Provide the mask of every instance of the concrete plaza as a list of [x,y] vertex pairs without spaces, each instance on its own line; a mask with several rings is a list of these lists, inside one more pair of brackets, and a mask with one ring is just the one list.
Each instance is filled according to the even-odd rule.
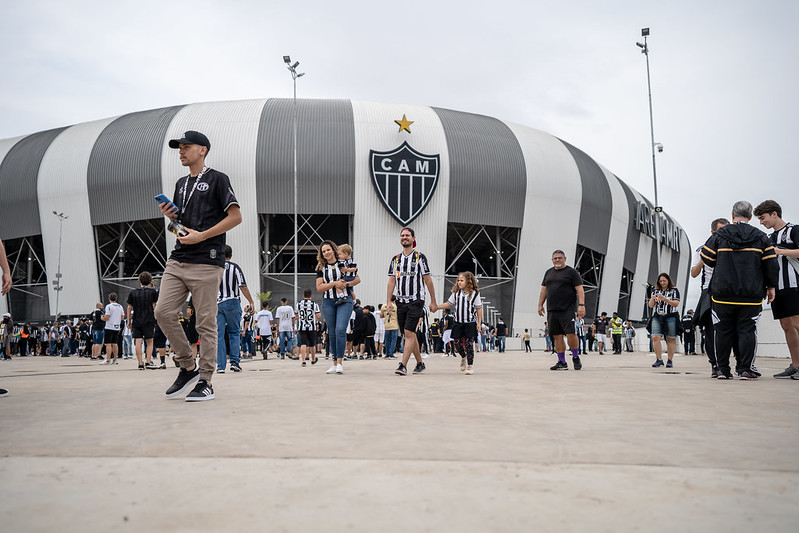
[[395,376],[396,361],[346,361],[344,375],[326,375],[327,361],[303,368],[294,360],[243,361],[243,373],[214,376],[216,400],[194,404],[162,397],[177,374],[176,369],[137,371],[134,359],[109,368],[81,358],[28,357],[0,363],[0,386],[11,391],[0,402],[0,522],[3,532],[344,531],[796,531],[799,496],[799,426],[794,418],[799,401],[799,382],[770,378],[788,364],[785,359],[758,358],[758,366],[765,377],[753,382],[711,380],[704,356],[677,356],[675,369],[652,369],[653,356],[646,353],[583,356],[583,370],[550,372],[554,357],[541,351],[477,354],[474,376],[461,374],[456,359],[431,356],[422,375]]

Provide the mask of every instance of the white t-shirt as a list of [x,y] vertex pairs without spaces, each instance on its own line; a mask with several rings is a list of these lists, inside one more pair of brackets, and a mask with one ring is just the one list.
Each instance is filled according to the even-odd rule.
[[105,329],[110,330],[119,331],[122,320],[124,316],[124,309],[118,302],[113,302],[106,305],[104,314],[109,316],[108,320],[105,321]]
[[271,325],[273,320],[273,316],[271,312],[265,309],[263,309],[255,315],[255,320],[257,321],[259,328],[259,334],[262,336],[272,336]]
[[278,332],[289,332],[293,331],[293,327],[292,320],[295,316],[294,310],[291,306],[287,305],[282,306],[278,307],[275,314],[278,321]]

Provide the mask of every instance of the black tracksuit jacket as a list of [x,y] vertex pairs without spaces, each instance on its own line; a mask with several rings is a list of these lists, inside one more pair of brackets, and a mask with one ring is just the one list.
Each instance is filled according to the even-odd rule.
[[778,283],[778,264],[773,245],[767,235],[758,229],[746,223],[739,222],[724,226],[714,233],[707,241],[700,252],[704,262],[714,269],[709,289],[712,300],[717,303],[737,305],[760,305],[765,297],[767,287],[776,287]]

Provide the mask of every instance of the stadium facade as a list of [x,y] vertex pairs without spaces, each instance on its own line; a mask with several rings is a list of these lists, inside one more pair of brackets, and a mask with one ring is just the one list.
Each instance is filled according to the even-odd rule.
[[[384,302],[389,259],[399,251],[399,230],[407,224],[416,230],[418,246],[431,262],[439,302],[446,298],[456,273],[466,270],[477,272],[486,303],[486,320],[493,322],[500,313],[516,332],[543,327],[536,310],[541,279],[554,249],[562,249],[583,277],[587,294],[587,315],[616,311],[633,320],[644,320],[647,287],[657,276],[654,205],[578,148],[545,132],[481,115],[426,106],[355,101],[299,99],[296,106],[300,292],[315,283],[316,248],[323,238],[352,244],[363,282],[355,292],[364,304]],[[12,265],[14,289],[0,304],[0,311],[10,310],[17,320],[44,321],[55,315],[85,315],[114,290],[124,300],[140,270],[149,270],[158,278],[174,242],[152,197],[160,192],[172,196],[176,179],[186,173],[166,141],[192,129],[207,133],[212,145],[206,164],[229,174],[241,207],[244,222],[227,235],[236,260],[242,267],[252,290],[293,298],[294,101],[288,98],[192,104],[144,111],[0,141],[0,232]],[[677,222],[662,213],[660,262],[685,294],[691,259],[691,244]]]

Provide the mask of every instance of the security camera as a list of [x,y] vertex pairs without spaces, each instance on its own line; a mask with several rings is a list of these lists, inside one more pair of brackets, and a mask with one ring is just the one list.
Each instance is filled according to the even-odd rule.
[[655,146],[658,152],[661,153],[662,153],[664,148],[662,143],[656,143]]

